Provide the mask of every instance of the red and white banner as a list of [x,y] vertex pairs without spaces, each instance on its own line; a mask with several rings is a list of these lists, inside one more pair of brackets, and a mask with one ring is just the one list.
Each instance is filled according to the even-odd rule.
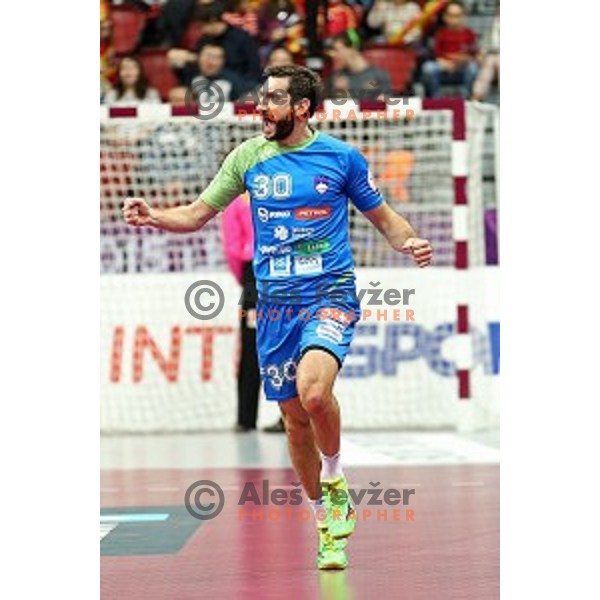
[[[357,328],[351,350],[336,385],[346,428],[486,428],[498,424],[499,316],[499,275],[497,267],[480,267],[458,272],[454,268],[418,269],[358,269],[357,278],[363,317]],[[215,272],[175,274],[102,275],[101,282],[101,426],[103,431],[174,431],[227,429],[234,425],[237,403],[235,374],[239,324],[238,302],[241,291],[229,273]],[[186,293],[197,280],[211,281],[223,291],[224,305],[219,314],[208,321],[195,318],[186,307]],[[462,343],[456,308],[458,303],[469,304],[468,345]],[[463,368],[470,368],[470,399],[460,400],[456,374]],[[270,422],[278,412],[276,406],[261,399],[260,424]]]

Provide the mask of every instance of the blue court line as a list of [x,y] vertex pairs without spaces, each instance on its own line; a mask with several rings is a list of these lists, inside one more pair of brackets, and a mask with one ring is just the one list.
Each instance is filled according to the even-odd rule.
[[131,514],[112,514],[100,515],[100,524],[104,523],[149,522],[166,521],[169,517],[169,513],[133,513]]

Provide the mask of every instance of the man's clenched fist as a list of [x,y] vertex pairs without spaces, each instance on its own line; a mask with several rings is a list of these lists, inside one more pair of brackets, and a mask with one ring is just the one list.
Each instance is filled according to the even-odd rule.
[[152,225],[151,212],[150,206],[141,198],[128,198],[125,202],[122,210],[125,221],[130,225],[137,226],[141,226]]
[[413,257],[416,263],[420,268],[428,266],[431,262],[432,258],[432,248],[430,242],[427,240],[413,237],[406,240],[401,249],[401,252],[407,254],[412,254]]

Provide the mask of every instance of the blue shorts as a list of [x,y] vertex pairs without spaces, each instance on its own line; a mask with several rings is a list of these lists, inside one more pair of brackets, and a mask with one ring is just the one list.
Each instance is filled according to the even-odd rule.
[[263,302],[259,301],[256,310],[257,347],[261,376],[267,400],[276,401],[284,401],[297,396],[296,379],[297,366],[304,353],[313,348],[321,349],[331,354],[337,361],[340,369],[349,350],[356,323],[360,317],[360,308],[359,303],[324,300],[309,306]]

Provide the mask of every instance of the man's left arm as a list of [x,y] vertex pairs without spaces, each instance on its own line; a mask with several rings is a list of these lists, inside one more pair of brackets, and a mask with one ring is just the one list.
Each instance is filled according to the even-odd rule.
[[432,248],[430,242],[427,240],[419,238],[413,228],[407,220],[396,212],[387,204],[383,203],[377,207],[363,213],[385,238],[393,249],[399,252],[412,255],[416,263],[420,267],[426,267],[431,263],[432,257]]
[[346,189],[353,203],[373,224],[395,250],[407,254],[411,254],[419,267],[424,267],[430,264],[432,257],[432,248],[428,240],[420,239],[408,221],[394,211],[383,199],[369,171],[367,162],[363,155],[354,147],[350,152],[348,157]]

